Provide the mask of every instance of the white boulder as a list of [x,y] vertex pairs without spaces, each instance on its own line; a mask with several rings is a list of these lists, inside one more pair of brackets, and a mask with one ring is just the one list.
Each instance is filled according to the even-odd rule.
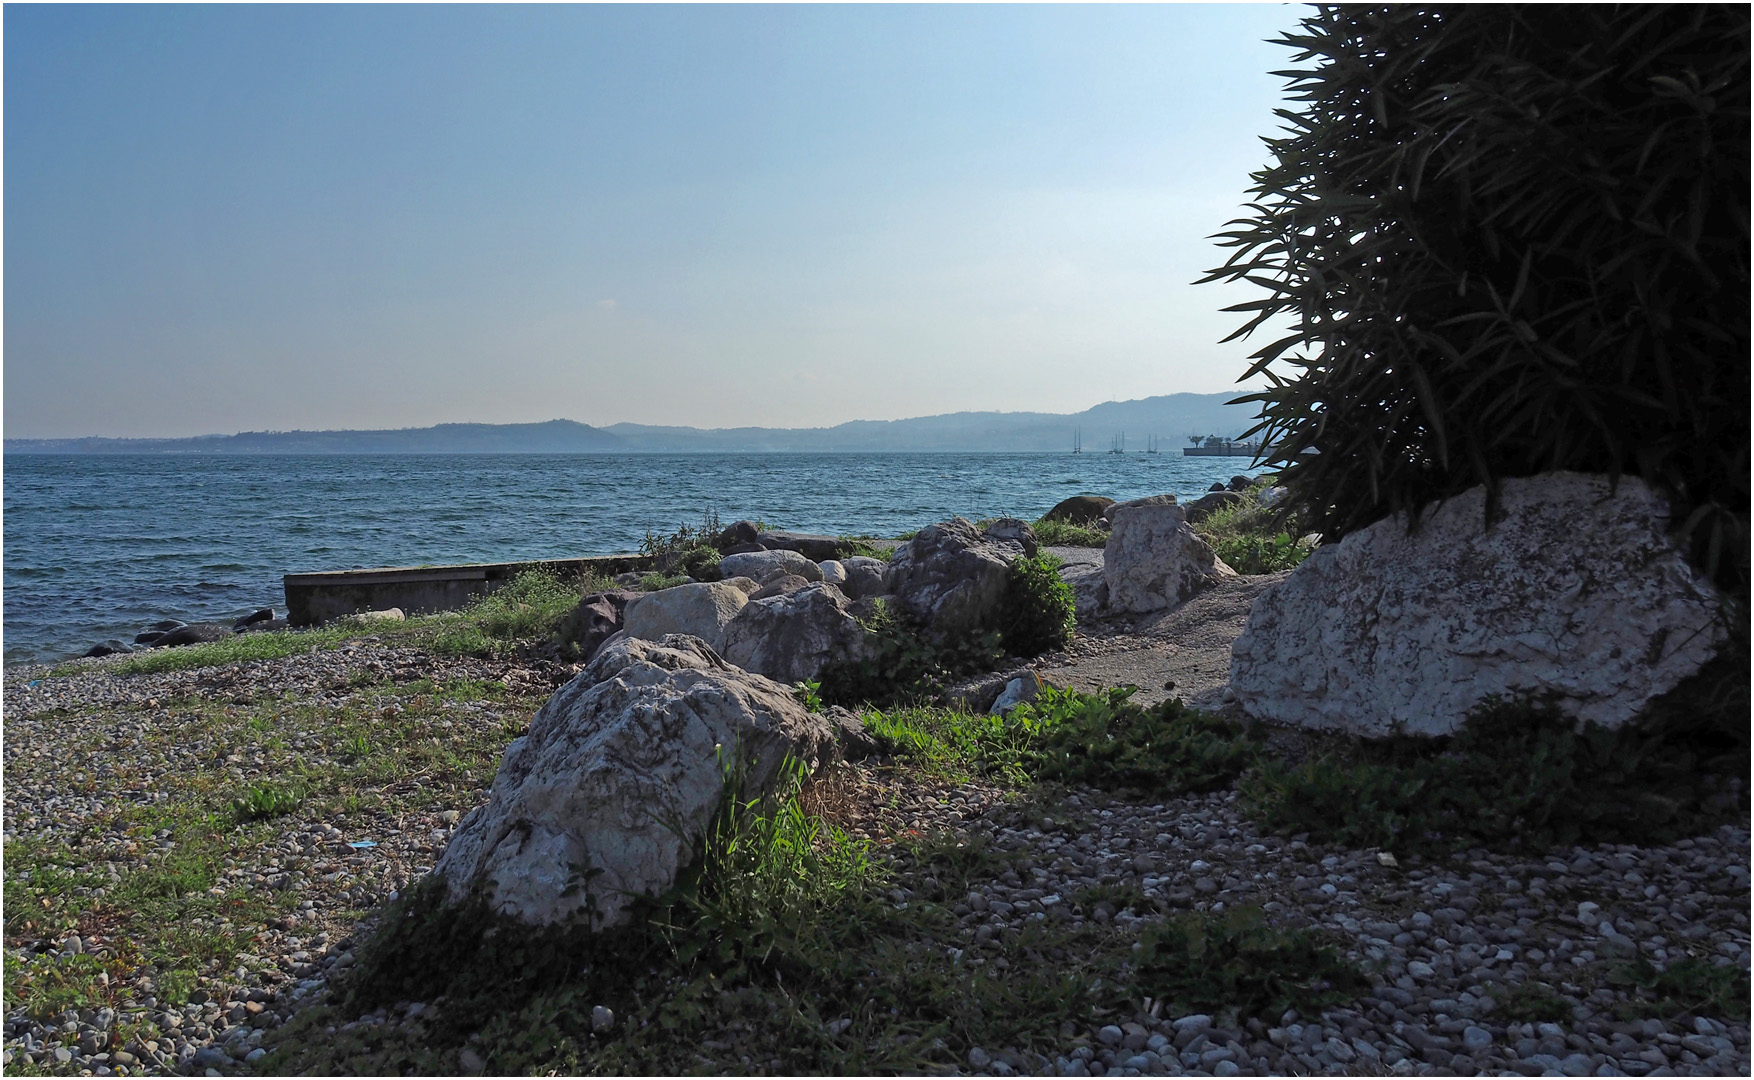
[[1611,727],[1624,723],[1710,660],[1723,639],[1717,595],[1666,533],[1669,512],[1665,501],[1636,478],[1623,478],[1613,494],[1605,477],[1563,472],[1503,482],[1500,521],[1484,528],[1484,488],[1474,488],[1435,507],[1409,536],[1406,515],[1391,517],[1316,550],[1287,579],[1258,598],[1231,653],[1230,688],[1249,714],[1279,723],[1377,736],[1398,728],[1425,735],[1452,734],[1483,698],[1553,695],[1567,715]]
[[723,658],[743,668],[785,683],[816,680],[825,665],[836,660],[861,658],[867,632],[849,611],[848,599],[835,587],[818,581],[786,593],[752,599],[724,630]]
[[1103,581],[1107,586],[1104,602],[1109,613],[1145,614],[1177,607],[1214,581],[1237,576],[1189,526],[1183,509],[1167,494],[1115,505],[1109,512],[1111,530],[1103,555]]
[[645,594],[627,603],[623,617],[623,628],[629,636],[655,642],[672,633],[699,637],[716,649],[720,647],[723,629],[748,603],[748,596],[738,584],[721,581],[685,584]]
[[697,639],[677,636],[656,643],[625,637],[613,640],[536,714],[528,733],[508,746],[487,803],[465,816],[434,869],[452,903],[480,893],[495,911],[533,925],[591,925],[595,930],[625,921],[632,898],[664,893],[695,856],[699,841],[720,805],[733,763],[746,769],[741,795],[752,798],[771,785],[788,755],[813,764],[832,751],[835,731],[827,720],[804,709],[786,687],[728,665]]

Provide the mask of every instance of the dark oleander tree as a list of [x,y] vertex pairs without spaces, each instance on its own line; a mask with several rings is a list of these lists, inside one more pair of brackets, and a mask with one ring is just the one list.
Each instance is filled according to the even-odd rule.
[[1240,400],[1263,402],[1261,425],[1295,503],[1328,539],[1482,483],[1558,469],[1638,475],[1667,492],[1698,562],[1735,595],[1747,596],[1749,477],[1749,6],[1321,6],[1278,43],[1297,51],[1288,77],[1300,111],[1282,110],[1283,137],[1266,139],[1275,161],[1252,177],[1250,212],[1218,236],[1234,253],[1204,280],[1247,280],[1265,288],[1266,297],[1230,308],[1251,316],[1235,337],[1287,316],[1295,330],[1255,352],[1248,377],[1265,373],[1270,387]]

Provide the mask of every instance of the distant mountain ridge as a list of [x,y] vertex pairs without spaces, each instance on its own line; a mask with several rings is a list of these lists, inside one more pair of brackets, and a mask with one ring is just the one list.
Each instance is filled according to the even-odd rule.
[[889,421],[851,421],[827,428],[700,428],[622,423],[600,428],[568,420],[515,424],[454,423],[411,429],[259,432],[166,439],[109,438],[5,439],[6,454],[325,454],[778,452],[1017,452],[1070,451],[1079,436],[1086,452],[1104,452],[1124,436],[1128,450],[1144,450],[1153,437],[1165,452],[1173,452],[1193,435],[1237,436],[1254,424],[1258,406],[1225,404],[1237,395],[1181,393],[1120,402],[1107,402],[1075,414],[1020,412],[964,412]]

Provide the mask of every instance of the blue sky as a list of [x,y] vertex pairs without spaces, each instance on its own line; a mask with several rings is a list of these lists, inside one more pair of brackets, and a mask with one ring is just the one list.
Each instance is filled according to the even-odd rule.
[[1217,343],[1241,320],[1218,309],[1251,296],[1245,287],[1190,284],[1224,256],[1207,238],[1242,208],[1250,171],[1264,164],[1289,52],[1264,41],[1294,26],[1299,8],[1261,5],[1161,6],[5,7],[4,420],[8,437],[181,435],[259,429],[422,426],[445,421],[815,425],[973,409],[1076,411],[1104,400],[1233,389],[1251,345]]

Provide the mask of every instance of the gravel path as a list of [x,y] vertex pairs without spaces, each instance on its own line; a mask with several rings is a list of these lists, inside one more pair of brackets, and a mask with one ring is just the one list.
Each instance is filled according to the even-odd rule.
[[[1171,910],[1259,904],[1277,920],[1329,930],[1381,981],[1366,999],[1322,1015],[1226,1027],[1225,1018],[1149,1015],[1094,1029],[1055,1022],[1059,1053],[1034,1058],[1004,1046],[970,1050],[970,1072],[1081,1075],[1243,1075],[1296,1073],[1574,1075],[1747,1075],[1750,1065],[1747,1020],[1616,1015],[1627,996],[1610,979],[1629,956],[1667,964],[1693,955],[1749,972],[1749,835],[1744,825],[1661,847],[1608,846],[1515,856],[1476,852],[1444,865],[1387,866],[1377,852],[1330,849],[1258,832],[1229,793],[1137,805],[1089,791],[1069,795],[1056,818],[1024,824],[1012,794],[990,784],[942,784],[871,763],[838,770],[813,789],[820,808],[869,838],[946,829],[982,835],[1017,857],[1007,872],[977,885],[958,905],[963,963],[984,964],[992,945],[1034,920],[1090,920],[1130,929]],[[509,691],[497,700],[444,702],[417,734],[498,745],[570,669],[436,658],[366,640],[343,649],[192,672],[120,678],[102,660],[77,678],[44,679],[40,668],[5,673],[5,840],[61,846],[80,861],[81,895],[101,896],[104,884],[177,849],[177,836],[116,831],[115,818],[203,775],[239,782],[280,775],[289,759],[237,748],[210,711],[280,701],[314,707],[308,719],[286,720],[287,753],[315,766],[344,756],[323,724],[329,709],[396,709],[393,685],[415,679],[501,681]],[[4,1060],[76,1075],[227,1074],[244,1071],[266,1032],[324,989],[328,973],[352,963],[352,933],[374,905],[431,867],[457,818],[482,798],[481,786],[438,786],[418,775],[383,786],[384,806],[349,819],[347,832],[312,816],[287,815],[260,846],[238,852],[219,889],[274,890],[277,916],[254,928],[235,969],[209,972],[191,1005],[160,1004],[150,977],[118,989],[113,1007],[69,1012],[42,1023],[14,1010],[6,1018]],[[1111,656],[1172,664],[1197,611],[1130,629],[1103,627],[1077,641],[1062,665],[1073,672]],[[100,924],[33,941],[10,903],[5,944],[10,955],[111,955],[127,947]],[[1534,979],[1554,987],[1570,1016],[1553,1023],[1517,1019],[1505,992]],[[1091,886],[1132,886],[1151,902],[1144,911],[1074,903],[1075,893]],[[1208,598],[1228,620],[1251,599],[1240,588]]]

